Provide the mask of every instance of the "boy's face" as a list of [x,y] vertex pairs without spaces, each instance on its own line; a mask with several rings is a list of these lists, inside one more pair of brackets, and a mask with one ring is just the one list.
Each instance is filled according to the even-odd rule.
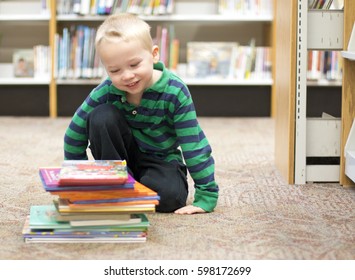
[[157,62],[159,58],[158,53],[158,47],[154,46],[150,52],[137,40],[132,40],[128,42],[120,40],[122,41],[105,41],[100,44],[98,48],[98,53],[105,68],[114,86],[128,94],[135,95],[141,94],[147,88],[153,84],[153,64]]

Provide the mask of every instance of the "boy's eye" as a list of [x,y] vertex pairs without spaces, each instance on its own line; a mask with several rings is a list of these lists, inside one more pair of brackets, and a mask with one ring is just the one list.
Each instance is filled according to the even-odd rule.
[[138,63],[135,63],[131,64],[131,67],[136,67],[140,64]]
[[117,73],[121,70],[117,69],[116,70],[112,70],[109,72],[113,73]]

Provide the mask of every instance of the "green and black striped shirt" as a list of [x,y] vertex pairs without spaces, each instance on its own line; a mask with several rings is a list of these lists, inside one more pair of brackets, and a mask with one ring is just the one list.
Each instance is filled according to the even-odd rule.
[[65,159],[87,159],[88,137],[86,131],[86,125],[87,115],[97,106],[104,103],[111,103],[123,112],[141,151],[150,154],[155,154],[167,161],[177,161],[185,163],[195,184],[195,195],[193,205],[200,207],[208,212],[212,212],[217,203],[219,189],[214,177],[214,158],[210,155],[212,151],[207,139],[198,122],[192,98],[187,87],[181,79],[165,68],[161,62],[155,64],[154,68],[163,72],[161,78],[153,85],[145,90],[139,107],[129,104],[126,100],[125,92],[121,91],[114,86],[109,78],[104,81],[93,90],[75,113],[69,126],[66,131],[64,139],[64,153]]

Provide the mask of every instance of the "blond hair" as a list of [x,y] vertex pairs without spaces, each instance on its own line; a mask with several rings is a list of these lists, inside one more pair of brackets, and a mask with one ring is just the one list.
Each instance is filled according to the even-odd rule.
[[144,21],[137,16],[132,14],[124,13],[119,14],[115,14],[108,17],[99,27],[96,34],[95,44],[96,48],[98,47],[103,40],[111,41],[114,40],[118,40],[129,41],[133,39],[139,40],[142,43],[143,47],[150,51],[153,46],[153,41],[150,32],[150,26]]

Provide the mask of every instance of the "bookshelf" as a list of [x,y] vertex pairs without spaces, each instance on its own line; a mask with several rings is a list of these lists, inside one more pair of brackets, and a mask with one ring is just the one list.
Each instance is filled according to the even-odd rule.
[[[276,71],[275,80],[277,106],[275,130],[275,163],[289,184],[303,184],[307,182],[339,182],[343,185],[348,185],[349,181],[344,172],[344,147],[354,115],[354,109],[350,105],[354,92],[350,89],[355,87],[349,76],[354,74],[354,66],[350,62],[342,61],[343,65],[342,82],[339,90],[337,83],[330,86],[327,82],[322,88],[335,87],[340,94],[339,119],[326,115],[317,118],[309,117],[307,108],[311,94],[309,90],[312,85],[307,84],[307,54],[309,49],[326,49],[341,50],[349,39],[351,29],[355,19],[354,1],[344,1],[344,11],[316,11],[308,9],[308,1],[302,0],[295,0],[287,3],[280,1],[275,2],[277,9],[275,22],[276,28],[276,53],[284,52],[283,56],[277,56],[275,64]],[[290,34],[288,39],[279,38],[278,34],[285,33]],[[287,59],[291,62],[286,65],[281,62]],[[328,98],[324,95],[320,99]],[[338,106],[332,103],[332,107]]]
[[[157,25],[175,25],[176,35],[180,41],[179,63],[186,67],[186,44],[190,41],[228,41],[237,42],[242,45],[248,45],[251,39],[255,37],[257,46],[273,46],[273,13],[231,13],[219,14],[219,0],[195,0],[191,1],[183,0],[175,0],[173,13],[164,15],[139,15],[152,26],[152,34],[156,29]],[[263,115],[273,115],[272,78],[248,80],[224,79],[200,79],[183,77],[188,85],[199,106],[209,115],[210,110],[205,108],[211,108],[215,102],[207,103],[203,99],[216,99],[215,93],[216,89],[220,95],[221,102],[227,98],[231,98],[231,108],[223,108],[224,104],[216,105],[222,107],[218,110],[212,110],[214,115],[246,115],[247,108],[242,104],[255,104],[255,106],[248,106]],[[34,29],[27,30],[28,35],[41,34],[41,39],[39,43],[45,43],[55,50],[55,36],[62,33],[63,28],[75,25],[87,25],[95,28],[105,19],[107,15],[89,15],[63,14],[57,13],[57,4],[71,2],[67,1],[23,0],[0,1],[0,20],[10,26],[11,24],[20,27],[33,24],[40,27],[40,30]],[[98,83],[101,79],[82,79],[56,78],[54,64],[52,63],[51,76],[45,79],[21,79],[10,77],[0,78],[0,88],[13,93],[17,87],[35,85],[27,90],[31,95],[38,91],[44,100],[40,101],[49,109],[42,111],[42,115],[48,115],[52,117],[71,115],[90,90]],[[12,49],[8,49],[7,59],[0,56],[0,73],[9,73],[10,62],[9,58]],[[27,39],[24,44],[28,47],[38,43]],[[240,106],[245,110],[239,114],[238,109],[233,112],[233,106]],[[52,3],[43,13],[42,3]],[[8,36],[7,32],[3,32],[4,43]],[[54,50],[51,56],[51,62],[55,60]],[[10,5],[13,13],[8,13]],[[18,45],[15,39],[13,46]],[[3,62],[8,62],[2,67]],[[0,48],[4,49],[3,43]],[[63,106],[69,108],[62,109]]]
[[[48,97],[50,79],[49,75],[37,75],[34,77],[15,77],[14,72],[13,55],[17,49],[32,49],[33,46],[40,45],[48,46],[49,42],[49,28],[50,14],[47,8],[43,6],[41,1],[0,1],[0,98],[1,100],[0,111],[2,115],[11,115],[15,106],[21,116],[30,114],[34,111],[38,111],[40,115],[48,115],[49,110],[47,101]],[[32,98],[27,102],[22,99],[25,95]],[[9,104],[17,104],[14,106],[9,106]]]

